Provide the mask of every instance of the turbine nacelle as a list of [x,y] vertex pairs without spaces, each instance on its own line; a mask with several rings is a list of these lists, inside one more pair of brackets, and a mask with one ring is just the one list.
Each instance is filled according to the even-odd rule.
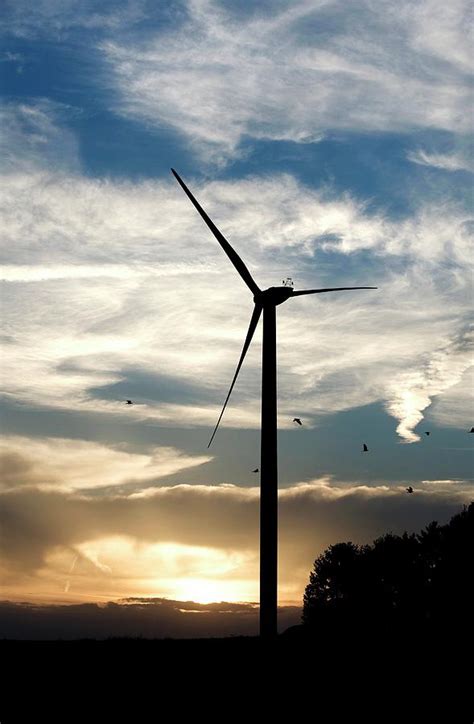
[[293,288],[286,286],[279,287],[271,287],[254,295],[254,303],[261,306],[271,305],[276,306],[281,304],[289,299],[293,294]]

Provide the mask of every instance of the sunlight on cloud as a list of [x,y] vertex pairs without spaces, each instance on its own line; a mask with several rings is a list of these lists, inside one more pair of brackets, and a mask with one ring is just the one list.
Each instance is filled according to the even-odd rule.
[[114,277],[126,279],[133,275],[133,271],[127,267],[113,264],[100,266],[74,265],[56,265],[32,266],[24,264],[17,265],[4,265],[0,271],[2,280],[13,282],[23,282],[44,281],[62,279],[86,279],[98,277]]
[[173,448],[165,447],[156,447],[146,454],[133,453],[91,441],[75,440],[60,438],[28,438],[17,436],[5,436],[0,443],[0,455],[2,459],[3,483],[5,487],[10,488],[19,485],[33,485],[53,489],[75,490],[122,485],[126,483],[145,483],[213,460],[210,456],[189,456]]
[[[0,109],[2,169],[0,173],[2,393],[12,432],[0,444],[3,481],[0,490],[0,576],[3,596],[16,600],[105,601],[127,597],[180,599],[183,613],[211,601],[258,601],[260,489],[247,461],[256,449],[260,423],[261,325],[257,331],[221,427],[238,428],[213,456],[203,453],[233,375],[252,310],[252,296],[171,175],[162,178],[166,159],[175,154],[190,187],[264,289],[292,276],[296,289],[358,285],[378,286],[378,290],[300,297],[278,308],[279,429],[296,428],[282,437],[282,480],[300,481],[279,489],[279,598],[299,605],[314,560],[327,546],[346,540],[364,544],[387,532],[416,531],[434,519],[444,522],[473,498],[474,489],[455,460],[468,460],[473,396],[472,271],[473,215],[462,186],[473,167],[468,145],[472,123],[470,9],[466,0],[352,0],[281,0],[277,3],[184,0],[171,7],[139,0],[94,8],[92,1],[19,0],[8,8],[9,33],[23,53],[4,52],[0,63],[22,82]],[[421,440],[416,427],[423,421],[459,430],[435,430],[426,447],[394,446],[389,425],[405,444]],[[362,455],[357,439],[367,429],[370,455]],[[328,466],[318,456],[327,439]],[[291,423],[296,413],[303,419],[303,430]],[[66,104],[39,96],[49,92]],[[326,473],[338,468],[344,481]],[[316,178],[331,179],[316,188]]]
[[[166,486],[135,493],[93,491],[87,496],[74,491],[35,489],[31,486],[2,491],[0,513],[3,520],[2,550],[4,594],[15,599],[97,600],[131,596],[159,596],[205,602],[211,600],[258,600],[258,544],[259,490],[232,485],[184,485]],[[390,486],[381,483],[372,487],[358,481],[342,484],[330,478],[320,478],[279,490],[279,561],[280,601],[300,602],[314,558],[330,544],[344,540],[364,543],[388,531],[417,530],[435,518],[443,522],[472,498],[473,488],[466,480],[413,482],[414,494],[408,497],[404,485]]]
[[209,603],[215,601],[237,602],[242,601],[254,601],[258,599],[259,591],[257,581],[219,581],[203,578],[178,578],[174,583],[173,598],[186,601],[187,600],[194,601],[198,603]]
[[[149,544],[124,536],[110,536],[87,541],[70,548],[59,547],[52,550],[37,573],[36,580],[28,580],[28,590],[22,594],[28,599],[79,601],[83,599],[98,600],[111,596],[118,597],[138,596],[151,597],[157,596],[171,599],[201,603],[216,601],[236,602],[258,600],[258,557],[255,551],[249,552],[165,542]],[[8,587],[9,594],[16,598],[18,589],[13,585]]]
[[69,279],[92,279],[98,277],[125,279],[135,276],[139,277],[150,276],[162,277],[172,275],[201,274],[208,274],[217,273],[217,270],[209,269],[209,265],[197,262],[192,264],[164,264],[157,268],[145,265],[135,268],[130,264],[110,264],[92,265],[70,264],[61,265],[49,264],[31,266],[27,264],[3,265],[0,271],[0,278],[5,281],[16,282],[27,282]]

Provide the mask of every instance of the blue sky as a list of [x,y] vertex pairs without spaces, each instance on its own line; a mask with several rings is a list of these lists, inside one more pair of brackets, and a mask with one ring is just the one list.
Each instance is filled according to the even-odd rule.
[[[217,557],[216,572],[203,573],[197,553],[188,572],[170,566],[156,580],[149,571],[161,545],[189,546],[196,495],[226,501],[232,521],[254,504],[259,444],[260,336],[258,332],[211,451],[206,445],[232,377],[253,305],[240,279],[172,177],[168,169],[175,166],[263,287],[291,275],[296,287],[378,285],[379,291],[300,298],[278,309],[280,453],[283,530],[294,530],[291,556],[282,549],[281,598],[298,601],[311,559],[336,536],[359,537],[424,524],[436,513],[445,516],[472,496],[472,328],[472,96],[468,4],[462,1],[383,2],[319,0],[286,3],[188,2],[71,3],[46,0],[32,5],[21,1],[5,5],[0,65],[2,97],[3,357],[3,450],[11,535],[26,539],[6,565],[12,581],[8,594],[63,598],[71,556],[77,580],[66,587],[68,596],[154,595],[248,598],[255,596],[256,547],[226,537],[221,509],[211,505],[206,515],[215,532],[195,543]],[[182,495],[182,518],[174,518],[174,533],[140,536],[140,526],[106,525],[117,497],[132,508],[135,495],[151,501]],[[59,510],[85,496],[96,506],[97,528],[45,536],[52,522],[46,509],[47,495],[57,496]],[[355,517],[343,526],[336,510],[321,536],[289,501],[304,496],[317,521],[327,500],[345,499]],[[42,523],[36,537],[23,530],[22,511],[34,498]],[[416,501],[402,499],[407,482],[416,488]],[[133,565],[146,569],[138,584],[130,572]],[[369,515],[362,502],[368,498],[380,513]],[[303,428],[292,426],[294,415],[303,418]],[[126,546],[128,570],[119,567]]]

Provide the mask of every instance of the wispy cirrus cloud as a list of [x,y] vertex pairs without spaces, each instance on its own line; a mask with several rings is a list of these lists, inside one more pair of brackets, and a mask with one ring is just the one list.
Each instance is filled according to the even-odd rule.
[[375,4],[367,0],[346,4],[332,1],[285,3],[274,9],[234,10],[211,0],[188,1],[186,18],[174,29],[139,42],[111,38],[101,44],[111,70],[111,84],[117,92],[116,111],[151,124],[168,125],[183,135],[203,159],[220,162],[239,154],[243,138],[303,141],[319,139],[326,130],[401,131],[425,128],[462,132],[470,131],[469,49],[468,26],[469,6],[464,0],[456,0],[447,7],[441,0],[425,0],[419,3],[386,1]]
[[464,373],[458,383],[447,390],[441,395],[435,398],[430,409],[430,415],[437,424],[449,426],[456,426],[468,432],[472,426],[472,421],[471,406],[465,402],[470,401],[474,384],[474,366],[470,366]]
[[61,169],[71,172],[78,172],[80,168],[78,140],[75,135],[63,122],[65,117],[79,113],[79,110],[44,98],[19,103],[7,102],[0,105],[0,121],[2,128],[0,139],[0,150],[3,171],[12,170],[18,171],[22,168],[26,173],[34,166],[50,167],[57,171]]
[[[246,289],[173,180],[132,182],[94,179],[55,166],[47,153],[3,174],[0,180],[4,270],[2,371],[6,396],[23,404],[99,414],[123,415],[123,392],[114,398],[113,387],[126,382],[133,370],[155,379],[153,396],[145,393],[127,412],[127,420],[150,420],[182,426],[212,425],[234,369],[251,310],[251,297],[244,303]],[[280,424],[289,426],[295,405],[306,411],[308,425],[320,415],[380,401],[397,419],[404,439],[415,439],[413,428],[425,408],[459,382],[462,372],[457,341],[465,332],[470,312],[470,212],[450,199],[436,206],[421,203],[411,215],[395,221],[347,194],[339,195],[329,188],[309,188],[287,174],[221,182],[189,183],[208,211],[242,255],[260,285],[271,286],[290,274],[298,287],[377,284],[381,290],[294,300],[280,310]],[[259,338],[257,334],[224,424],[247,427],[258,426]],[[55,112],[43,107],[40,114],[49,139],[45,146],[54,145]],[[430,372],[442,357],[445,369],[457,370],[435,385]],[[195,386],[192,404],[179,397],[181,386]],[[160,393],[165,378],[172,382],[176,398]]]
[[[251,308],[241,302],[245,290],[222,253],[171,183],[151,182],[133,185],[38,172],[4,177],[3,214],[9,261],[5,271],[3,372],[8,396],[30,404],[121,415],[122,400],[101,399],[90,391],[120,382],[131,367],[191,382],[199,378],[206,397],[211,379],[215,402],[185,406],[169,401],[158,405],[142,400],[128,412],[132,420],[149,418],[181,424],[212,424],[218,403],[232,373]],[[378,400],[388,400],[390,412],[407,424],[405,408],[395,401],[412,392],[415,379],[420,392],[425,369],[465,326],[469,308],[469,233],[465,212],[447,204],[445,209],[422,209],[418,215],[399,223],[366,212],[363,206],[349,198],[335,199],[297,184],[290,176],[271,180],[253,179],[200,186],[198,195],[252,269],[259,282],[268,285],[291,273],[299,287],[315,287],[318,262],[328,252],[339,254],[339,275],[318,275],[318,286],[349,282],[342,272],[344,259],[370,250],[376,260],[392,259],[387,270],[377,264],[350,278],[350,284],[377,284],[382,290],[293,302],[280,312],[282,417],[287,417],[286,405],[295,405],[300,395],[309,414],[344,409]],[[258,425],[258,336],[243,373],[250,389],[242,409],[237,395],[226,419],[227,425]],[[429,384],[424,391],[424,408],[441,389]],[[67,304],[61,317],[56,313],[67,294]],[[446,376],[443,390],[450,388]],[[316,337],[319,355],[314,355]]]
[[464,155],[455,153],[430,153],[421,149],[407,153],[407,158],[414,163],[424,166],[431,167],[448,171],[474,171],[474,163],[472,159]]
[[48,34],[49,37],[62,38],[72,30],[79,29],[90,31],[106,31],[111,32],[132,25],[146,17],[144,0],[123,1],[105,0],[99,8],[92,0],[86,0],[79,6],[72,0],[38,0],[33,6],[26,0],[17,0],[13,3],[8,2],[0,27],[10,35],[22,38],[36,37]]

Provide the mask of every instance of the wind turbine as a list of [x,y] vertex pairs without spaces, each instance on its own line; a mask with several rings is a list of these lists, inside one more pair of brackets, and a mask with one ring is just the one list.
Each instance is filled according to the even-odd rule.
[[360,289],[374,289],[378,287],[347,287],[315,289],[296,291],[290,286],[272,287],[261,291],[243,261],[211,220],[175,170],[171,169],[174,176],[225,252],[247,286],[253,294],[254,308],[240,358],[228,393],[208,446],[212,443],[223,415],[261,315],[263,311],[262,381],[261,428],[261,457],[260,472],[261,488],[260,511],[260,636],[267,639],[277,636],[277,560],[278,538],[278,479],[277,456],[277,373],[276,350],[276,307],[292,297],[336,291]]

